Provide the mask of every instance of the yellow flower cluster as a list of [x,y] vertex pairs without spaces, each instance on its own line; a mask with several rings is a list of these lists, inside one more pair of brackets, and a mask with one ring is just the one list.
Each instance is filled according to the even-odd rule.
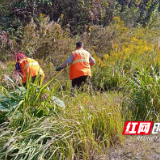
[[110,53],[106,53],[103,57],[102,59],[96,57],[96,61],[99,66],[104,67],[112,66],[114,67],[117,65],[123,68],[123,65],[127,63],[128,65],[128,61],[130,62],[130,66],[132,66],[134,64],[138,67],[149,67],[154,64],[155,65],[160,62],[160,55],[157,50],[153,49],[156,47],[153,44],[133,36],[134,37],[131,37],[129,41],[125,43],[120,45],[116,43],[113,45],[113,49]]

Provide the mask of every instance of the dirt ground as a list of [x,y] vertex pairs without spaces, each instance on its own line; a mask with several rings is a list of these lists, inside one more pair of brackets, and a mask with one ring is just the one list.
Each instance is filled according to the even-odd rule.
[[103,160],[160,160],[160,135],[148,135],[143,136],[125,136],[124,143],[123,145],[118,145],[120,146],[114,147],[109,149],[108,153]]

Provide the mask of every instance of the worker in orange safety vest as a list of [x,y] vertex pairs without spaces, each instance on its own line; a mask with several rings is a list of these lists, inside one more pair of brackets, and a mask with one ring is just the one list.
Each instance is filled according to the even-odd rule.
[[43,71],[39,65],[38,62],[31,58],[29,58],[25,55],[21,53],[16,53],[15,56],[16,62],[15,66],[16,70],[16,74],[17,73],[21,76],[22,80],[23,87],[24,86],[26,86],[27,80],[28,82],[30,78],[32,78],[32,82],[33,84],[36,79],[37,76],[39,79],[40,84],[42,84],[43,80],[44,80],[44,76],[45,76]]
[[85,84],[85,83],[90,84],[91,71],[91,67],[95,64],[95,60],[88,51],[84,50],[83,47],[83,42],[79,41],[76,44],[76,50],[71,53],[67,60],[64,61],[60,66],[56,68],[56,71],[59,71],[64,68],[68,66],[70,66],[69,73],[69,77],[71,81],[72,79],[72,86],[73,88],[78,87],[78,88]]

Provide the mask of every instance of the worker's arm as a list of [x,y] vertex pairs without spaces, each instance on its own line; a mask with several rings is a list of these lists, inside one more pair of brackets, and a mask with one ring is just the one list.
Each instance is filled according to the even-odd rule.
[[14,80],[15,80],[17,84],[20,84],[21,83],[20,76],[22,78],[23,77],[22,74],[21,70],[20,65],[21,64],[17,63],[15,65],[15,70],[13,71],[13,75],[12,75]]
[[73,61],[73,55],[71,53],[70,55],[67,60],[66,60],[62,63],[60,67],[63,69],[63,68],[67,68],[66,67],[71,65]]
[[17,62],[15,65],[15,72],[16,72],[21,76],[22,75],[21,70],[20,64]]
[[95,60],[91,55],[91,53],[89,57],[90,66],[93,66],[95,64]]
[[66,67],[71,65],[73,61],[73,55],[71,53],[70,55],[67,60],[66,60],[58,67],[55,69],[58,71],[64,68],[66,68]]
[[20,64],[17,62],[15,65],[15,69],[14,73],[17,74],[19,74],[22,78],[22,74]]
[[17,72],[21,72],[20,64],[17,62],[15,65],[15,69]]
[[[71,65],[73,61],[73,56],[71,53],[70,55],[67,60],[66,60],[61,64],[60,68],[62,69],[66,67]],[[95,64],[95,60],[91,55],[89,52],[89,61],[91,66],[93,66]]]

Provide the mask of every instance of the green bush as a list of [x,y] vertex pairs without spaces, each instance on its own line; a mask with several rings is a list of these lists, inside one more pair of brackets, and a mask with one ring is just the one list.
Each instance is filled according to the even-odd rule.
[[152,73],[152,75],[150,72],[143,70],[142,70],[138,72],[132,78],[128,78],[128,85],[126,86],[125,95],[125,96],[129,98],[124,104],[124,107],[131,111],[132,113],[132,120],[147,121],[153,120],[155,121],[159,121],[160,105],[160,96],[159,98],[160,92],[160,78],[156,73]]
[[[66,105],[66,110],[55,108],[50,100],[50,96],[46,99],[40,100],[41,91],[45,86],[41,88],[39,92],[35,92],[35,88],[33,85],[27,88],[27,93],[25,98],[18,106],[15,111],[11,114],[6,122],[1,124],[0,137],[0,159],[31,159],[29,160],[38,159],[53,159],[58,160],[61,156],[61,159],[89,159],[99,155],[107,147],[122,143],[123,139],[122,135],[121,135],[123,127],[123,118],[121,115],[121,101],[118,95],[114,93],[113,97],[106,94],[95,96],[91,96],[86,93],[81,93],[75,94],[73,98],[68,94],[60,93]],[[41,110],[44,112],[41,116],[35,114]],[[56,86],[53,86],[52,92],[56,91]]]

